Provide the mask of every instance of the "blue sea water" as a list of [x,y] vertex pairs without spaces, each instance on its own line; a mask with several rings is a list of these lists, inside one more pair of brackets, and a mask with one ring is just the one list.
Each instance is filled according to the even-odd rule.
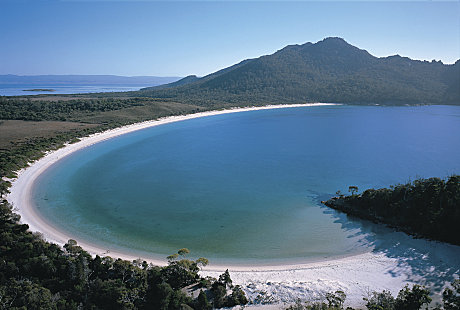
[[460,106],[422,106],[392,107],[370,106],[322,106],[253,111],[199,118],[146,129],[108,140],[79,151],[62,160],[41,175],[34,189],[33,197],[40,215],[58,227],[88,241],[110,249],[123,250],[144,257],[164,257],[186,246],[196,256],[204,256],[218,263],[255,263],[266,264],[303,261],[352,254],[367,250],[378,243],[383,233],[368,223],[353,219],[319,204],[339,190],[346,193],[349,185],[358,186],[360,190],[383,187],[412,180],[418,177],[444,177],[460,172]]
[[[111,92],[117,92],[134,91],[152,85],[118,85],[108,84],[92,85],[62,84],[39,84],[41,85],[33,84],[0,84],[0,96],[21,96],[28,95],[51,94],[75,94],[88,93]],[[32,89],[52,89],[55,91],[26,91]]]

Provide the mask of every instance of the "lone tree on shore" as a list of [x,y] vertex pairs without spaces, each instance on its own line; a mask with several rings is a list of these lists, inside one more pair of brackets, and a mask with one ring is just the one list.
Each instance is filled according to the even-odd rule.
[[178,255],[182,256],[184,259],[186,255],[190,253],[190,250],[186,248],[181,248],[183,249],[178,250]]
[[201,257],[196,260],[196,263],[200,268],[201,269],[209,264],[209,263],[208,259]]
[[349,186],[349,190],[347,191],[351,192],[352,196],[357,192],[358,192],[358,187],[356,186]]

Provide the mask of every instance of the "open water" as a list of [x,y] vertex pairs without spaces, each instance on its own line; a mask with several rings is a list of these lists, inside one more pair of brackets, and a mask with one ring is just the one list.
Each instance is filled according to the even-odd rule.
[[356,220],[322,206],[319,202],[333,196],[338,189],[347,194],[348,186],[355,185],[360,189],[385,187],[422,177],[444,177],[460,172],[460,106],[383,107],[379,106],[323,106],[254,111],[207,117],[168,124],[127,134],[81,150],[62,160],[41,175],[34,189],[34,200],[41,215],[59,228],[99,245],[145,256],[162,258],[184,247],[190,248],[194,257],[206,257],[215,263],[254,263],[265,264],[306,261],[357,253],[368,250],[382,238],[378,229],[369,229],[369,223]]
[[[29,95],[52,94],[77,94],[90,93],[113,92],[118,92],[135,91],[145,87],[152,86],[147,84],[139,85],[122,85],[106,84],[88,85],[84,84],[80,85],[76,84],[0,84],[0,96],[22,96]],[[33,89],[51,89],[54,91],[30,91]]]

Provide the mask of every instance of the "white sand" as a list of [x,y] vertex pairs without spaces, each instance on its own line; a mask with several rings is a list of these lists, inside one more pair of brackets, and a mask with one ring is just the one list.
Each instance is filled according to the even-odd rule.
[[[370,291],[387,289],[395,293],[407,283],[419,283],[428,285],[438,290],[460,272],[460,247],[422,240],[416,240],[401,233],[389,233],[386,241],[375,245],[373,251],[364,254],[321,262],[284,266],[229,266],[234,283],[242,285],[249,298],[254,301],[262,290],[274,302],[280,305],[293,302],[299,298],[311,300],[321,299],[327,291],[343,290],[347,295],[347,304],[355,307],[364,305],[362,300]],[[268,109],[326,105],[330,104],[295,104],[271,106],[242,108],[198,113],[182,116],[174,116],[127,126],[88,136],[73,144],[69,144],[58,150],[50,152],[45,156],[19,172],[17,179],[13,180],[10,194],[6,197],[21,217],[21,222],[29,224],[31,230],[41,233],[46,240],[62,245],[70,239],[76,239],[79,245],[92,254],[105,255],[131,260],[139,258],[139,256],[99,247],[70,235],[64,231],[59,231],[36,213],[31,197],[31,191],[38,176],[59,160],[76,151],[99,142],[134,131],[154,126],[200,117],[246,111]],[[210,265],[201,274],[217,277],[225,268]],[[148,259],[152,264],[165,265],[165,261]]]
[[[432,296],[435,302],[439,302],[441,297],[439,293],[454,277],[458,277],[460,270],[460,247],[426,240],[417,240],[400,232],[390,232],[387,241],[393,242],[394,246],[384,250],[377,244],[372,252],[334,260],[272,268],[268,267],[242,268],[234,267],[229,269],[234,284],[241,285],[249,299],[253,301],[263,292],[278,308],[293,303],[298,299],[312,301],[323,301],[326,293],[341,290],[347,294],[346,306],[365,308],[363,298],[369,296],[369,292],[387,290],[395,296],[405,284],[417,284],[426,285],[436,294]],[[221,271],[205,270],[202,275],[217,278]],[[267,309],[276,309],[269,306]]]
[[[365,253],[361,255],[330,261],[316,263],[300,266],[290,266],[282,270],[270,270],[236,271],[229,269],[233,282],[243,286],[249,299],[254,300],[263,290],[276,304],[286,304],[291,303],[298,299],[315,301],[323,299],[326,293],[341,290],[347,294],[347,305],[362,306],[362,298],[371,291],[387,289],[395,293],[408,281],[405,275],[407,265],[397,269],[400,274],[395,278],[388,272],[397,266],[396,260],[389,259],[382,254]],[[217,277],[220,272],[211,272],[205,271],[204,275]]]

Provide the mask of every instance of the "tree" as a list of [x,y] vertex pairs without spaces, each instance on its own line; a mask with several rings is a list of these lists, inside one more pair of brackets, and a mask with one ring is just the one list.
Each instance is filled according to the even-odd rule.
[[84,250],[79,246],[78,247],[77,241],[73,240],[74,239],[69,239],[67,243],[64,245],[64,249],[72,256],[76,256]]
[[50,290],[28,280],[22,280],[18,281],[14,280],[8,283],[6,287],[0,287],[0,306],[4,309],[20,309],[41,310],[56,309],[57,307]]
[[170,284],[173,289],[178,289],[194,283],[198,281],[199,277],[198,273],[199,269],[196,262],[191,260],[186,259],[182,259],[178,261],[170,261],[168,266],[161,269],[161,277],[166,283]]
[[167,255],[167,259],[169,263],[170,263],[177,259],[179,255],[179,254],[176,253],[168,256]]
[[186,255],[190,253],[190,252],[187,248],[183,248],[179,250],[178,251],[178,255],[179,255],[185,258]]
[[379,292],[373,292],[371,297],[369,298],[364,298],[365,301],[367,301],[366,305],[367,309],[372,310],[392,310],[394,309],[395,299],[389,291],[383,290],[385,291]]
[[353,195],[357,192],[358,192],[358,187],[356,186],[349,186],[349,190],[347,191],[351,192],[352,196]]
[[432,299],[429,296],[430,291],[424,287],[419,285],[413,285],[411,290],[407,284],[399,293],[395,301],[395,310],[417,310],[421,308],[425,304],[430,303]]
[[326,295],[326,299],[330,308],[341,309],[343,308],[343,304],[346,298],[346,294],[342,291],[340,290],[338,290],[334,293],[327,293]]
[[173,297],[174,292],[170,285],[166,283],[162,283],[157,286],[157,288],[158,296],[156,308],[158,307],[158,309],[163,310],[168,310],[169,306],[170,303]]
[[201,257],[196,260],[196,264],[200,267],[200,269],[208,265],[209,263],[208,259]]
[[112,280],[112,279],[104,281],[100,279],[97,279],[91,283],[89,299],[89,303],[95,306],[100,309],[117,309],[121,308],[119,302],[122,298],[124,289],[124,285],[122,284],[120,280]]
[[232,282],[228,269],[224,272],[224,273],[219,276],[218,282],[225,286],[232,287]]
[[228,296],[228,300],[226,306],[228,307],[232,307],[238,305],[244,305],[248,303],[248,299],[246,297],[244,292],[239,285],[236,285],[232,290],[232,292],[230,296]]
[[454,289],[452,289],[448,287],[443,291],[443,303],[445,310],[456,310],[460,309],[460,279],[455,279],[451,284],[453,288]]
[[195,306],[196,309],[208,310],[212,309],[212,305],[211,304],[208,300],[206,294],[203,290],[201,290],[197,299]]
[[212,285],[211,291],[213,296],[213,304],[214,308],[220,308],[225,306],[225,299],[227,292],[227,291],[226,287],[217,281]]

